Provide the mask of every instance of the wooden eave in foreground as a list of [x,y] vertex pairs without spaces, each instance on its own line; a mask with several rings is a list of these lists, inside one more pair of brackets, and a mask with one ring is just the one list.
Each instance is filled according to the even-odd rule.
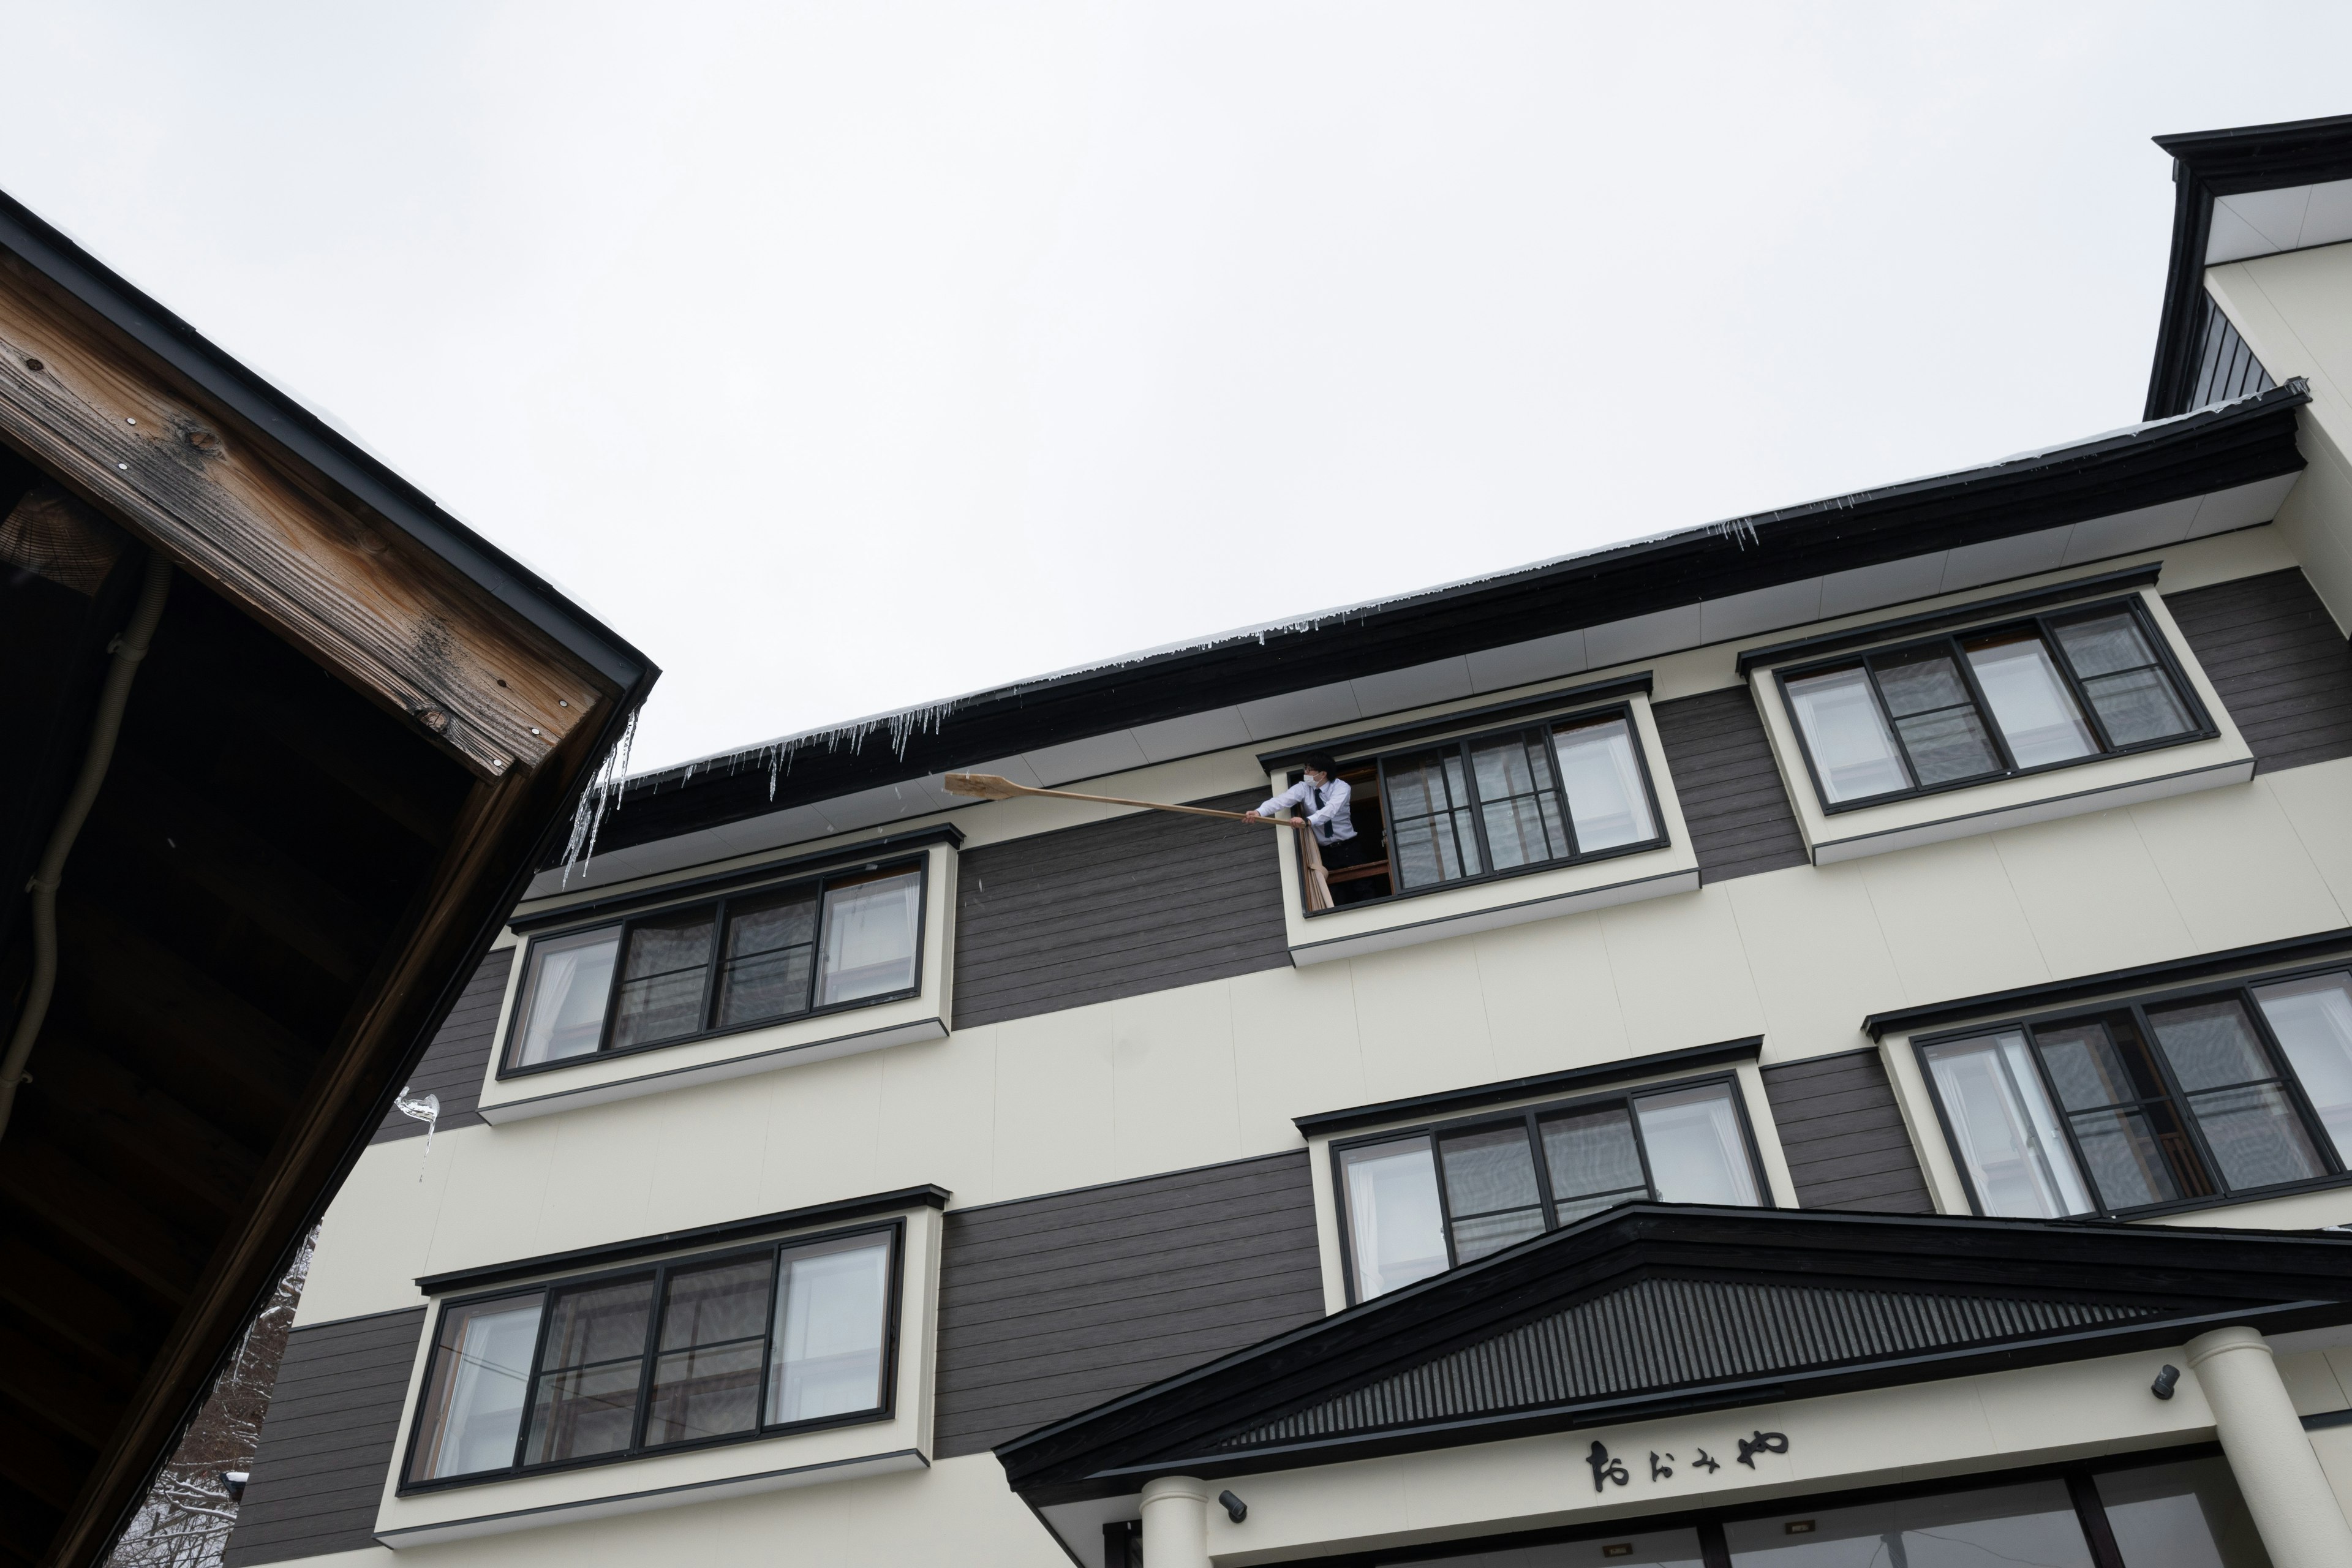
[[133,690],[113,768],[64,875],[59,991],[0,1156],[0,1561],[82,1566],[100,1559],[240,1332],[361,1149],[656,673],[643,656],[12,201],[0,195],[0,519],[46,484],[127,537],[105,582],[88,592],[0,570],[0,721],[8,725],[10,766],[0,784],[0,1035],[15,1019],[28,966],[24,882],[81,758],[98,682],[149,549],[179,568],[169,607]]

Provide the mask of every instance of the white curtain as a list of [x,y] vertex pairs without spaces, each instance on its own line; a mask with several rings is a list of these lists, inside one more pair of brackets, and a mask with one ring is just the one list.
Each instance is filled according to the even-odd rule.
[[1656,834],[1627,724],[1620,719],[1601,724],[1562,729],[1555,733],[1556,749],[1580,851],[1585,852],[1646,841]]
[[469,1310],[443,1346],[441,1377],[445,1394],[421,1457],[419,1480],[509,1468],[512,1464],[543,1300],[536,1295],[512,1304],[494,1303]]
[[828,890],[825,894],[818,1004],[823,1005],[913,987],[920,884],[919,874],[911,872]]
[[1358,1299],[1369,1300],[1443,1271],[1447,1266],[1433,1152],[1426,1137],[1349,1150],[1342,1156]]
[[1664,1201],[1755,1206],[1759,1202],[1757,1186],[1728,1085],[1717,1085],[1636,1100],[1635,1110],[1658,1198]]
[[2011,1033],[1931,1047],[1925,1053],[1955,1136],[1956,1149],[1988,1214],[2010,1217],[2053,1217],[2086,1212],[2094,1207],[2035,1069],[2022,1034]]
[[523,1003],[524,1021],[516,1065],[532,1065],[594,1051],[601,1035],[604,1013],[610,991],[619,937],[619,927],[536,943]]
[[2337,973],[2258,988],[2256,995],[2303,1088],[2346,1163],[2352,1166],[2352,976]]
[[875,1408],[880,1405],[889,1246],[886,1238],[825,1252],[785,1257],[777,1300],[769,1421],[792,1422]]

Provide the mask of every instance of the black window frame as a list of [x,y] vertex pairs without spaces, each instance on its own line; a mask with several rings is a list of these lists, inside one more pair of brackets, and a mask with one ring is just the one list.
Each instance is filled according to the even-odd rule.
[[[906,1219],[898,1218],[711,1250],[450,1297],[438,1302],[422,1354],[424,1368],[401,1457],[396,1496],[416,1495],[718,1447],[837,1427],[886,1422],[896,1418],[906,1250]],[[648,1446],[644,1440],[651,1415],[651,1379],[660,1359],[659,1338],[667,1282],[672,1273],[764,1257],[772,1262],[762,1332],[762,1372],[755,1409],[764,1417],[772,1370],[775,1294],[783,1254],[867,1235],[886,1235],[890,1238],[884,1310],[880,1405],[875,1408],[789,1423],[759,1423],[748,1431]],[[521,1462],[539,1385],[548,1372],[541,1364],[551,1315],[545,1305],[558,1291],[649,1277],[651,1293],[630,1446],[613,1452],[534,1464]],[[513,1466],[424,1480],[410,1479],[427,1412],[427,1404],[446,1318],[451,1311],[492,1300],[519,1300],[536,1296],[542,1303],[516,1437]]]
[[[2060,1220],[2100,1221],[2143,1218],[2225,1206],[2352,1185],[2352,1176],[2252,992],[2257,987],[2333,973],[2352,974],[2352,962],[2339,961],[2124,995],[1910,1037],[1913,1057],[1936,1112],[1947,1153],[1976,1216],[1990,1217],[1958,1152],[1961,1144],[1926,1052],[1935,1047],[2022,1031],[2040,1086],[2086,1190],[2100,1205],[2083,1214],[2056,1216]],[[2126,1012],[2143,1037],[2164,1088],[2165,1099],[2182,1125],[2210,1194],[2142,1205],[2107,1206],[2073,1128],[2073,1113],[2063,1100],[2032,1034],[2036,1027],[2098,1021]],[[2236,1000],[2252,1024],[2261,1048],[2276,1072],[2273,1080],[2282,1086],[2326,1173],[2321,1176],[2232,1190],[2225,1180],[2177,1074],[2153,1033],[2147,1011],[2189,1001]]]
[[[624,915],[532,931],[520,957],[515,998],[498,1058],[497,1079],[501,1080],[572,1068],[593,1063],[911,999],[922,994],[927,948],[931,855],[919,852],[910,856],[832,867],[822,872],[732,889],[720,895],[633,910]],[[835,881],[872,879],[902,871],[915,871],[919,879],[912,985],[891,992],[822,1005],[813,1005],[821,973],[813,958],[810,980],[811,1006],[800,1011],[719,1026],[713,1023],[730,912],[739,903],[760,901],[804,888],[812,889],[819,912],[814,945],[822,952],[824,898]],[[630,932],[639,925],[703,910],[711,911],[712,931],[705,960],[699,1029],[618,1047],[611,1047]],[[521,1064],[515,1061],[527,1019],[533,962],[541,944],[606,930],[615,931],[617,942],[595,1049],[540,1063]]]
[[[1342,770],[1370,766],[1376,769],[1382,836],[1387,849],[1390,891],[1320,910],[1305,910],[1305,887],[1298,889],[1302,910],[1309,919],[1376,907],[1392,902],[1668,847],[1672,844],[1643,731],[1631,699],[1591,707],[1574,707],[1503,725],[1442,733],[1381,751],[1340,756]],[[1482,867],[1479,872],[1420,888],[1403,889],[1397,869],[1394,802],[1389,787],[1389,765],[1400,758],[1453,747],[1461,758],[1466,805]],[[1605,722],[1613,717],[1624,722],[1654,832],[1650,839],[1585,852],[1577,849],[1574,821],[1550,737],[1559,727]],[[1570,854],[1496,870],[1470,753],[1476,745],[1507,738],[1540,738],[1551,775],[1550,788]],[[1293,768],[1287,777],[1294,785],[1304,774]]]
[[[1963,626],[1946,631],[1857,648],[1772,670],[1782,711],[1795,735],[1818,808],[1832,816],[2021,777],[2030,777],[2219,738],[2219,728],[2168,638],[2137,592]],[[1969,640],[2029,627],[2042,641],[2099,749],[2085,756],[2024,767],[2017,766],[2008,740],[1979,686],[1962,644]],[[2121,608],[2131,615],[2194,724],[2183,733],[2123,745],[2115,745],[2055,633],[2055,626]],[[1947,649],[2002,766],[1999,770],[1931,784],[1916,784],[1917,771],[1877,679],[1874,660],[1931,647]],[[1789,689],[1790,682],[1848,668],[1863,669],[1868,690],[1912,785],[1848,801],[1832,801],[1824,786],[1806,729]]]
[[1343,1288],[1349,1306],[1360,1304],[1353,1266],[1353,1228],[1346,1183],[1345,1154],[1357,1149],[1421,1138],[1429,1139],[1437,1191],[1441,1236],[1447,1254],[1446,1273],[1464,1266],[1457,1258],[1440,1140],[1464,1133],[1517,1125],[1525,1129],[1536,1173],[1544,1236],[1559,1229],[1557,1200],[1541,1138],[1540,1121],[1559,1115],[1622,1105],[1633,1121],[1634,1145],[1645,1182],[1644,1194],[1622,1202],[1658,1202],[1647,1149],[1633,1106],[1635,1100],[1715,1086],[1727,1086],[1761,1208],[1778,1206],[1738,1073],[1729,1070],[1635,1084],[1564,1099],[1545,1100],[1332,1140],[1327,1150],[1338,1224]]

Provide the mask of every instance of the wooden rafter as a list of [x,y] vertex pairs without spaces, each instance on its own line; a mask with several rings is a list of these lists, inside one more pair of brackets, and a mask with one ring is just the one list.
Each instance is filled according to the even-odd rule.
[[377,701],[406,715],[485,777],[538,765],[598,704],[600,685],[394,531],[376,526],[296,471],[239,424],[162,379],[79,312],[70,310],[17,258],[0,251],[0,433],[82,495],[115,515]]

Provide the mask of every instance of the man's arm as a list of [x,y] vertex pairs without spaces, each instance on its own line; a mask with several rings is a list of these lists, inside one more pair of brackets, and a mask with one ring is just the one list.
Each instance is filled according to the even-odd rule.
[[1300,804],[1307,798],[1308,787],[1303,780],[1265,802],[1248,815],[1265,816],[1280,809]]

